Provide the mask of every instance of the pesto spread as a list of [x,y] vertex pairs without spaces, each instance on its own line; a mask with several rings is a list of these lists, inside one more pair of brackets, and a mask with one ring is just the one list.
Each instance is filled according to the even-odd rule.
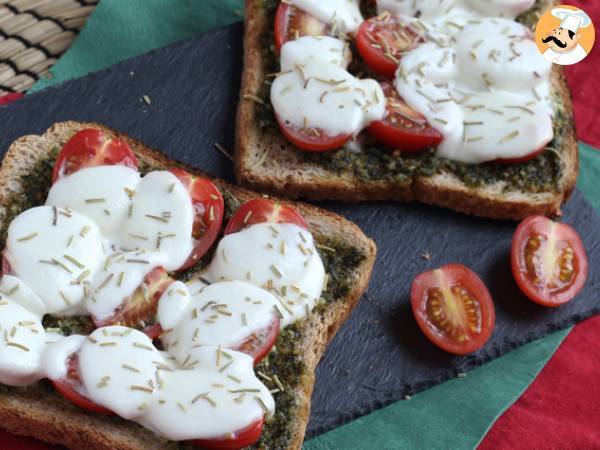
[[[398,151],[386,150],[368,139],[360,152],[353,151],[346,148],[320,153],[311,153],[298,151],[304,161],[321,165],[332,171],[340,174],[349,172],[360,181],[392,181],[398,183],[409,182],[415,177],[428,177],[443,173],[451,173],[468,186],[474,188],[501,182],[505,191],[524,191],[535,193],[556,191],[560,189],[559,182],[563,170],[560,154],[563,144],[563,140],[571,120],[570,114],[565,109],[558,95],[554,94],[555,113],[554,122],[554,139],[547,146],[545,151],[532,160],[519,164],[499,164],[495,163],[469,164],[453,161],[436,156],[433,148],[417,154],[403,154]],[[270,81],[266,79],[257,95],[263,102],[256,105],[257,124],[264,134],[279,133],[270,99]],[[276,73],[279,69],[278,58],[274,50],[273,26],[266,26],[262,36],[264,73]],[[518,17],[518,21],[531,27],[537,22],[543,8],[539,1],[532,9]],[[377,75],[369,71],[359,58],[355,58],[349,69],[351,74],[377,78]],[[272,24],[278,4],[278,0],[263,0],[268,24]],[[362,11],[366,18],[375,15],[374,7],[365,6]]]

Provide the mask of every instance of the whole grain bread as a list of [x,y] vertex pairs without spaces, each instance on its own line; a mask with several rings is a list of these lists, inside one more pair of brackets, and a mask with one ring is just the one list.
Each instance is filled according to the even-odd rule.
[[[190,446],[165,440],[135,423],[119,418],[89,413],[71,404],[55,392],[46,380],[24,388],[0,386],[0,426],[13,433],[30,436],[52,443],[61,444],[74,449],[116,449],[120,450],[194,448]],[[309,415],[315,369],[327,344],[349,315],[368,285],[376,253],[375,243],[365,236],[357,226],[342,217],[307,204],[294,202],[293,206],[303,214],[317,242],[334,240],[358,250],[364,257],[351,273],[349,288],[344,296],[315,309],[299,326],[297,346],[303,369],[299,376],[299,383],[293,388],[294,408],[288,412],[285,447],[296,449],[301,447]],[[16,140],[9,148],[0,167],[0,224],[5,225],[30,202],[32,197],[26,180],[34,176],[33,169],[52,163],[51,151],[59,148],[79,130],[90,127],[102,129],[110,136],[123,140],[131,146],[143,167],[150,169],[161,169],[176,166],[182,167],[195,174],[206,176],[201,171],[171,160],[162,154],[123,134],[98,124],[71,122],[62,122],[54,125],[42,135],[29,135]],[[257,197],[256,193],[233,186],[219,179],[213,179],[220,190],[242,201]],[[276,446],[264,441],[261,448],[281,448],[281,438]],[[39,204],[44,202],[44,189],[40,187]]]
[[[578,147],[572,116],[571,97],[561,67],[554,65],[551,77],[552,95],[564,121],[555,123],[554,132],[561,147],[553,149],[560,157],[561,174],[555,187],[546,191],[532,193],[524,190],[506,189],[506,182],[500,181],[473,187],[466,184],[450,171],[444,170],[431,176],[414,176],[405,180],[366,180],[350,172],[336,171],[306,158],[278,132],[258,127],[261,119],[257,112],[261,105],[256,102],[256,97],[264,88],[268,67],[265,55],[266,37],[273,25],[265,6],[267,0],[245,0],[244,65],[240,100],[237,116],[235,164],[235,172],[238,183],[261,191],[293,199],[300,198],[315,200],[329,199],[352,202],[393,200],[400,201],[419,201],[475,215],[493,218],[518,220],[532,214],[559,215],[561,204],[568,199],[575,185],[578,173]],[[531,19],[525,20],[532,28],[535,24],[535,18],[555,4],[556,0],[537,0]]]

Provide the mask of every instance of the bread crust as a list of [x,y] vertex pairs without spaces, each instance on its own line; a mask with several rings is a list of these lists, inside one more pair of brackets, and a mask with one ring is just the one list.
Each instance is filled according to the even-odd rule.
[[[429,177],[417,177],[401,182],[376,180],[365,181],[346,173],[338,173],[300,158],[296,149],[279,133],[265,135],[256,124],[256,103],[243,97],[259,92],[265,79],[262,36],[266,27],[272,26],[268,21],[265,10],[260,0],[246,0],[244,43],[244,66],[240,99],[236,121],[235,170],[237,183],[260,191],[293,199],[302,198],[310,200],[335,200],[347,202],[378,201],[419,201],[482,217],[519,220],[529,215],[538,214],[553,216],[560,214],[560,207],[569,197],[575,185],[578,173],[578,147],[572,116],[571,96],[561,67],[554,66],[551,78],[551,83],[568,116],[567,127],[559,131],[563,136],[562,160],[563,170],[557,191],[538,194],[523,192],[505,192],[502,185],[495,185],[473,188],[467,186],[451,173],[444,173]],[[553,6],[555,0],[537,0],[542,10]]]
[[[74,449],[117,449],[121,450],[195,448],[187,445],[166,441],[135,423],[116,417],[108,417],[83,411],[65,400],[48,386],[48,382],[44,381],[27,388],[1,387],[0,392],[0,426],[13,433],[30,436],[55,444],[61,444]],[[351,288],[347,296],[327,306],[322,313],[312,313],[303,324],[302,342],[298,344],[302,349],[302,360],[306,368],[305,375],[294,393],[297,400],[296,416],[289,421],[291,440],[290,448],[297,449],[301,448],[310,411],[310,403],[314,381],[314,372],[327,344],[350,314],[368,285],[376,255],[376,246],[356,225],[341,217],[325,210],[303,203],[292,203],[305,217],[316,240],[333,237],[361,251],[366,257],[353,273]],[[124,134],[95,123],[62,122],[54,125],[41,136],[33,135],[22,137],[11,145],[0,167],[0,218],[5,222],[12,200],[22,192],[21,178],[40,162],[48,158],[50,149],[54,147],[61,147],[69,138],[82,129],[90,127],[102,129],[109,135],[127,142],[135,152],[140,162],[154,169],[161,169],[178,166],[198,175],[208,176],[199,170],[171,160],[163,154]],[[242,201],[257,198],[259,194],[231,185],[220,179],[212,180],[222,190],[226,190]]]

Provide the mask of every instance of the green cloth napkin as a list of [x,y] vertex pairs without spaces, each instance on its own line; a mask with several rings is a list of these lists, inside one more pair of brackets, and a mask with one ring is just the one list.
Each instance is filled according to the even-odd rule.
[[[531,343],[468,373],[466,377],[452,380],[416,395],[412,399],[395,403],[309,441],[305,445],[305,449],[357,449],[440,448],[465,449],[475,447],[499,415],[515,401],[534,379],[570,330],[565,330],[546,338]],[[125,59],[214,28],[226,25],[240,19],[243,8],[243,0],[102,0],[78,38],[69,50],[52,69],[52,78],[41,80],[31,90],[39,90],[111,65]],[[600,184],[594,184],[600,177],[600,155],[590,147],[581,144],[581,174],[578,186],[600,210]]]

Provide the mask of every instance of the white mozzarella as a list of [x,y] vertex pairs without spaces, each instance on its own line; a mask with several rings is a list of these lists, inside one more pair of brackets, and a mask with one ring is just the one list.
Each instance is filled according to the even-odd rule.
[[192,202],[187,190],[177,177],[168,171],[155,171],[148,174],[142,178],[132,199],[132,207],[115,237],[115,242],[122,250],[129,251],[140,249],[152,251],[159,251],[165,254],[167,258],[164,267],[169,271],[177,269],[185,262],[191,253],[193,247],[192,236],[192,229],[194,217]]
[[14,275],[4,274],[0,280],[0,294],[8,296],[17,303],[29,311],[40,316],[43,316],[45,312],[45,306],[41,299],[20,279]]
[[346,42],[340,39],[327,36],[304,36],[297,39],[288,41],[281,47],[280,66],[282,71],[292,70],[297,65],[305,65],[310,64],[316,61],[321,62],[334,64],[343,68],[347,68],[351,60],[352,55]]
[[69,315],[79,311],[89,279],[97,270],[103,259],[102,239],[97,225],[87,217],[76,212],[48,206],[42,206],[27,210],[15,218],[9,226],[5,256],[11,266],[13,273],[35,292],[44,303],[46,313]]
[[71,209],[87,216],[97,224],[105,237],[110,237],[121,225],[127,214],[132,195],[135,191],[140,180],[139,172],[123,165],[108,165],[81,169],[69,175],[63,177],[53,184],[49,192],[46,204]]
[[80,335],[72,335],[67,337],[62,336],[61,338],[47,344],[42,355],[42,366],[46,377],[51,380],[57,380],[66,378],[68,367],[68,360],[70,356],[78,352],[85,341],[87,337]]
[[296,65],[293,70],[280,74],[274,81],[271,88],[271,101],[276,112],[281,120],[298,128],[317,128],[331,136],[346,134],[356,135],[373,121],[380,120],[385,116],[385,98],[381,87],[375,80],[369,79],[360,80],[342,68],[333,64],[316,61],[304,67]]
[[520,14],[528,10],[534,4],[535,0],[377,0],[378,13],[388,12],[394,15],[398,15],[416,17],[424,21],[439,21],[477,17],[501,17],[513,19]]
[[15,386],[21,386],[30,384],[44,377],[40,362],[42,353],[45,345],[46,334],[41,322],[41,315],[29,311],[8,296],[4,294],[0,300],[0,331],[2,335],[0,339],[0,383]]
[[117,252],[107,257],[102,268],[95,273],[85,304],[87,311],[98,321],[103,321],[110,318],[125,299],[132,295],[137,288],[143,284],[146,276],[154,269],[165,265],[167,261],[166,255],[161,252],[152,252],[139,251],[135,252]]
[[[164,347],[181,362],[186,358],[191,349],[197,346],[221,346],[227,348],[234,348],[254,333],[264,329],[278,317],[274,307],[282,308],[277,298],[265,290],[243,281],[221,281],[202,287],[190,296],[189,290],[182,290],[180,286],[171,286],[160,299],[157,318],[164,332],[161,338]],[[178,320],[172,319],[178,315]]]
[[339,31],[349,33],[355,33],[363,20],[360,10],[358,0],[291,0],[290,3],[322,21],[335,27],[335,31]]
[[205,274],[208,281],[231,280],[242,280],[268,290],[280,299],[279,309],[283,316],[282,327],[306,316],[319,298],[324,287],[325,273],[323,264],[315,247],[312,235],[304,229],[294,224],[281,224],[259,223],[246,228],[238,232],[224,236],[219,243],[213,258]]

